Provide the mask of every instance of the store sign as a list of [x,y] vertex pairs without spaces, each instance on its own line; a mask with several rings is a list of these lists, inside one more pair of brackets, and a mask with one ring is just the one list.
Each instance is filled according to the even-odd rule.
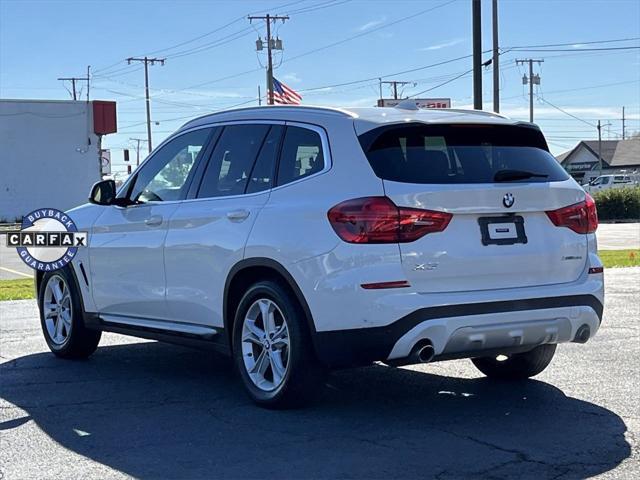
[[592,169],[597,163],[598,162],[581,162],[579,163],[571,163],[566,166],[567,171],[574,172],[574,171],[579,172],[588,171]]
[[[428,109],[434,109],[451,108],[451,98],[425,98],[423,99],[411,99],[415,101],[417,108]],[[378,107],[393,107],[402,102],[408,99],[379,99],[378,102]]]
[[100,158],[101,156],[101,171],[102,175],[109,175],[112,173],[111,168],[111,154],[110,150],[106,150],[104,149],[100,151],[101,153]]

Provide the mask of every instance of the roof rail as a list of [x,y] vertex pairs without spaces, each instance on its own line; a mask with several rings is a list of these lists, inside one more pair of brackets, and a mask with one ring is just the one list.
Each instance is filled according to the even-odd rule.
[[443,110],[468,114],[474,114],[482,116],[494,117],[507,119],[507,117],[498,113],[480,110],[468,109],[462,109],[448,108]]
[[234,109],[222,110],[199,116],[189,121],[182,125],[181,129],[189,125],[194,122],[207,118],[219,116],[231,113],[253,111],[278,110],[292,111],[307,110],[339,115],[353,118],[357,118],[358,115],[348,110],[334,107],[302,105],[269,105],[267,106],[254,106],[238,108]]
[[409,98],[408,98],[399,102],[394,108],[398,109],[411,110],[419,110],[419,108],[416,100],[413,100]]

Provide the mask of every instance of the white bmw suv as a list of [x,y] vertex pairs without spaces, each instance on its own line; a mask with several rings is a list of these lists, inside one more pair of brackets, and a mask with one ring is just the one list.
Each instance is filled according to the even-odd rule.
[[36,275],[41,321],[47,344],[56,355],[67,358],[87,357],[96,350],[102,330],[220,350],[232,355],[243,383],[252,399],[263,406],[286,407],[309,400],[328,368],[365,365],[378,360],[393,366],[468,357],[488,377],[519,380],[538,374],[550,363],[559,342],[585,342],[598,331],[603,313],[603,269],[596,248],[597,213],[593,200],[556,162],[537,126],[478,111],[420,110],[402,104],[395,108],[259,107],[211,114],[189,122],[157,148],[117,192],[112,180],[95,184],[88,204],[69,212],[79,229],[89,232],[89,246],[79,250],[70,268]]

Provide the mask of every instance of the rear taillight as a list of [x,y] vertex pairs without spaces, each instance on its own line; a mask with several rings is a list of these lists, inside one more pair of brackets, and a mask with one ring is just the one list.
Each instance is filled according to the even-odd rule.
[[446,228],[452,218],[451,214],[444,212],[398,207],[388,197],[365,197],[345,201],[331,208],[328,213],[329,220],[334,230],[342,240],[351,243],[402,243],[414,241],[429,233],[440,232]]
[[555,226],[569,228],[577,233],[583,234],[592,233],[596,231],[598,224],[597,212],[595,202],[589,194],[586,194],[585,200],[579,203],[565,207],[552,211],[545,212]]

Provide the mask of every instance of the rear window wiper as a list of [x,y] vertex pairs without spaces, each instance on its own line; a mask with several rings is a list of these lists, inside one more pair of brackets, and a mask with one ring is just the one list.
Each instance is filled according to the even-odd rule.
[[546,178],[549,176],[547,174],[543,174],[521,170],[512,170],[506,169],[497,171],[494,176],[494,182],[505,182],[518,180],[522,180],[532,178]]

